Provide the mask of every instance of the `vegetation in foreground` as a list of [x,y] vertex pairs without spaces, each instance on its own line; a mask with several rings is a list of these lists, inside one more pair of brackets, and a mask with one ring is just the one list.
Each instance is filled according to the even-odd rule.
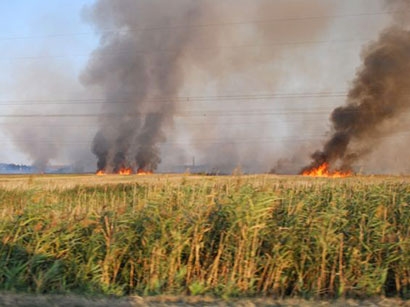
[[176,178],[148,180],[137,179],[118,184],[96,184],[89,180],[88,184],[72,187],[43,188],[30,179],[26,188],[0,188],[0,290],[35,293],[67,293],[133,295],[181,294],[198,295],[206,294],[224,297],[267,295],[278,297],[366,297],[376,295],[399,296],[407,299],[410,295],[410,186],[405,180],[358,178],[328,180],[324,179],[280,178],[273,176],[192,178],[188,175]]

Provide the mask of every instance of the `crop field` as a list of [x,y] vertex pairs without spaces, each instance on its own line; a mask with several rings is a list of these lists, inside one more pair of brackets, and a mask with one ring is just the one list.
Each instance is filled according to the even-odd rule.
[[357,298],[384,296],[410,298],[410,177],[353,177],[332,179],[266,175],[232,176],[159,175],[141,176],[49,175],[27,176],[0,176],[0,290],[13,293],[109,295],[121,296],[128,295],[207,295],[221,298],[246,297]]

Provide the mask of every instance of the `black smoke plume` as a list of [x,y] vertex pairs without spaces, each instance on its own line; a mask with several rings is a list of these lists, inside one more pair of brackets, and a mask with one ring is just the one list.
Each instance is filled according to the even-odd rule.
[[95,25],[101,37],[99,48],[94,52],[81,78],[86,85],[94,85],[102,89],[106,99],[100,121],[100,128],[93,141],[92,152],[98,157],[97,168],[109,172],[117,172],[123,167],[153,171],[160,162],[159,145],[164,139],[164,129],[171,127],[175,106],[173,101],[161,98],[176,96],[183,81],[182,51],[191,35],[191,28],[186,28],[182,30],[174,29],[171,36],[169,31],[160,31],[151,28],[144,29],[147,25],[167,27],[175,16],[176,22],[188,24],[200,13],[200,5],[177,6],[165,1],[154,1],[149,4],[145,1],[125,0],[118,1],[100,0],[85,12],[87,18]]
[[[93,141],[92,152],[98,157],[97,168],[109,172],[116,172],[123,167],[151,171],[156,169],[161,160],[160,147],[166,140],[173,128],[175,114],[179,109],[178,102],[166,97],[178,97],[184,85],[201,75],[206,76],[202,82],[203,88],[199,95],[207,95],[206,88],[214,83],[215,88],[220,88],[222,93],[226,91],[224,84],[234,84],[233,78],[253,80],[252,72],[258,78],[257,84],[269,84],[279,77],[266,68],[272,66],[278,56],[277,48],[272,48],[272,42],[286,42],[315,36],[326,28],[327,18],[311,21],[306,24],[299,23],[282,25],[271,21],[286,16],[299,16],[301,11],[305,16],[327,15],[335,6],[316,0],[308,2],[300,0],[294,2],[261,0],[256,1],[240,0],[214,1],[182,0],[148,0],[98,0],[94,5],[86,9],[85,16],[94,25],[101,38],[99,47],[94,51],[82,76],[83,83],[88,86],[94,86],[104,94],[105,102],[99,124],[100,128]],[[202,156],[204,163],[219,167],[227,162],[234,167],[242,161],[238,157],[246,158],[255,164],[255,153],[263,151],[255,146],[227,146],[207,144],[193,146]],[[244,138],[244,133],[220,127],[215,121],[205,129],[191,129],[192,144],[200,144],[203,139],[217,139],[224,135],[227,140]],[[242,86],[237,85],[235,91],[247,91]],[[228,107],[221,105],[220,109],[226,112]],[[252,20],[269,22],[245,23]],[[252,48],[234,48],[247,46]],[[248,90],[252,90],[251,83]]]
[[[323,149],[312,154],[313,162],[303,170],[313,169],[326,162],[334,169],[351,170],[355,163],[363,159],[373,150],[383,137],[387,136],[394,132],[391,122],[410,109],[410,33],[402,22],[398,22],[381,33],[377,41],[370,44],[364,49],[362,54],[363,62],[362,66],[358,71],[347,97],[346,105],[337,108],[332,112],[330,117],[332,126],[331,135],[324,145]],[[409,8],[409,1],[392,1],[388,4],[396,9],[405,7]],[[401,18],[401,13],[396,16]]]

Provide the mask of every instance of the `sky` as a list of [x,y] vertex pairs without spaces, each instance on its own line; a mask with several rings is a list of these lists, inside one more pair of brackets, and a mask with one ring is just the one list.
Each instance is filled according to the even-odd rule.
[[[15,100],[22,100],[28,105],[20,106],[21,113],[29,113],[39,107],[33,102],[24,100],[37,99],[68,99],[77,92],[82,92],[82,87],[79,81],[78,76],[88,60],[89,54],[97,46],[98,38],[93,28],[83,20],[83,9],[94,2],[90,0],[63,0],[59,1],[45,0],[21,0],[17,1],[0,1],[0,48],[1,52],[0,65],[1,69],[0,78],[0,99],[7,105],[0,105],[0,115],[15,113],[16,107],[6,103]],[[0,155],[0,162],[23,164],[29,164],[33,162],[30,156],[20,150],[10,139],[10,125],[3,123],[0,129],[2,148]],[[67,79],[71,83],[67,91],[74,91],[69,93],[53,92],[53,71],[58,74],[58,78]],[[59,157],[55,163],[68,163],[67,158]],[[39,71],[44,74],[39,80],[32,76],[33,72],[40,75]],[[65,71],[62,77],[60,71]]]
[[[85,86],[83,77],[92,51],[98,48],[99,38],[95,25],[84,17],[84,9],[94,4],[94,0],[19,0],[0,2],[0,116],[0,144],[0,162],[29,164],[36,163],[67,164],[95,165],[97,159],[91,152],[92,140],[99,126],[96,119],[80,119],[66,122],[48,118],[24,118],[9,117],[16,114],[99,113],[99,106],[63,103],[102,97],[103,88]],[[382,0],[315,0],[318,10],[309,7],[308,0],[270,1],[279,7],[285,3],[295,3],[294,8],[290,5],[285,11],[275,11],[273,15],[257,13],[251,1],[228,1],[224,2],[213,1],[216,7],[211,20],[202,19],[189,22],[201,24],[230,22],[239,24],[228,29],[234,33],[227,39],[218,41],[218,49],[236,46],[276,44],[268,36],[288,34],[288,38],[280,40],[278,47],[268,47],[275,50],[275,56],[265,57],[266,50],[249,52],[243,47],[237,47],[237,53],[244,57],[255,58],[255,64],[234,69],[234,51],[221,52],[220,60],[207,63],[228,70],[229,74],[215,74],[210,67],[208,71],[198,63],[186,67],[184,82],[177,94],[182,97],[210,97],[228,95],[251,97],[258,95],[314,93],[346,93],[361,62],[360,56],[363,46],[376,39],[379,33],[390,22],[390,16],[377,14],[386,10]],[[329,127],[328,117],[332,109],[344,102],[344,97],[294,99],[276,98],[254,100],[251,107],[243,101],[201,101],[179,102],[178,111],[187,113],[219,111],[225,114],[229,111],[265,110],[268,102],[276,112],[286,110],[285,114],[279,117],[271,117],[261,114],[251,115],[244,121],[243,117],[217,118],[209,125],[208,117],[177,117],[166,135],[173,152],[168,154],[166,146],[162,148],[162,169],[166,170],[177,164],[190,164],[193,156],[200,165],[214,160],[222,163],[224,152],[213,155],[214,147],[196,145],[205,141],[197,136],[207,130],[211,140],[236,140],[240,143],[261,139],[269,140],[257,154],[260,164],[254,171],[265,171],[302,148],[308,151],[320,145]],[[232,152],[226,148],[227,161],[239,164],[245,163],[255,157],[255,152],[247,148],[261,146],[250,142],[239,148],[235,157],[231,158]],[[242,23],[254,20],[255,16],[268,20],[285,18],[274,27],[282,29],[277,33],[270,29],[248,29]],[[317,116],[287,114],[288,110],[307,111],[318,108],[323,112]],[[158,26],[145,20],[141,14],[141,26]],[[201,38],[193,40],[194,48],[202,48]],[[310,16],[329,16],[325,19],[302,19]],[[44,161],[37,161],[36,156],[45,154]],[[313,28],[315,32],[303,32],[302,28]],[[310,158],[307,151],[306,159],[297,163],[305,163]],[[217,30],[222,39],[223,30]],[[210,35],[203,31],[204,39]],[[150,1],[139,0],[145,5]],[[54,100],[56,105],[46,104]],[[241,35],[235,34],[239,28]],[[299,44],[313,41],[317,43]],[[151,46],[138,46],[145,49]]]
[[16,57],[25,57],[45,55],[83,55],[85,56],[72,62],[77,65],[81,65],[87,60],[86,56],[95,46],[97,38],[90,25],[83,21],[82,12],[86,5],[90,5],[94,1],[88,0],[73,1],[65,0],[58,1],[42,0],[22,0],[20,1],[3,1],[0,3],[1,17],[0,23],[1,31],[0,40],[1,38],[2,56],[10,58]]

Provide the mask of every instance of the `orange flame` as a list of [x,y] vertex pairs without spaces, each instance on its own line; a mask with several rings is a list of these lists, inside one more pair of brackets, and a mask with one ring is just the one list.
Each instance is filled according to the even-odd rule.
[[148,175],[152,174],[152,171],[147,171],[143,169],[140,168],[139,170],[138,168],[137,175]]
[[118,174],[123,175],[131,175],[133,172],[132,168],[121,168],[118,173]]
[[316,168],[307,170],[302,173],[303,176],[318,177],[327,177],[340,178],[347,177],[352,175],[351,171],[342,172],[344,171],[330,171],[329,168],[329,164],[325,162],[325,163]]
[[[134,173],[133,169],[132,168],[128,168],[122,167],[117,173],[117,174],[122,175],[130,175]],[[152,174],[152,171],[147,171],[143,169],[138,169],[137,174],[140,175],[148,175]],[[98,170],[96,173],[97,176],[102,176],[108,174],[104,171],[106,170],[101,169],[103,170]]]

